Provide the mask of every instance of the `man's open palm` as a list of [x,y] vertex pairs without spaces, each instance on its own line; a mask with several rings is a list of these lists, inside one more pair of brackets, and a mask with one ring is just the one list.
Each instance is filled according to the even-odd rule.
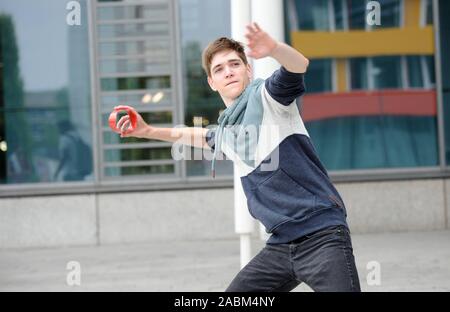
[[247,26],[247,31],[245,37],[249,40],[247,45],[249,49],[247,55],[253,58],[257,59],[265,57],[270,55],[277,46],[277,42],[267,33],[261,29],[257,23],[253,23]]

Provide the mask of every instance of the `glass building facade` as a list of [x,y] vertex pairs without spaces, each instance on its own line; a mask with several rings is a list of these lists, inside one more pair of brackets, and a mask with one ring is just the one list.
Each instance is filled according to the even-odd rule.
[[[67,7],[69,1],[49,0],[7,0],[0,2],[0,195],[33,193],[37,188],[44,193],[75,192],[93,192],[118,189],[155,188],[232,185],[233,166],[229,160],[218,161],[216,180],[210,177],[210,161],[201,158],[201,149],[189,148],[184,150],[197,160],[173,160],[171,152],[172,144],[163,141],[120,137],[108,128],[108,116],[114,106],[123,104],[134,106],[146,121],[158,127],[216,125],[219,112],[226,107],[218,95],[210,90],[201,66],[201,52],[212,39],[231,35],[230,0],[145,0],[139,1],[85,0],[71,1],[79,6]],[[448,65],[448,27],[443,16],[439,16],[440,7],[447,9],[446,1],[418,0],[381,0],[381,25],[367,24],[368,0],[284,0],[286,42],[303,52],[311,61],[305,79],[308,93],[298,102],[302,116],[321,159],[333,177],[359,181],[381,174],[394,177],[407,172],[410,177],[445,176],[450,159],[449,110],[448,84],[450,71],[440,70]],[[79,23],[68,22],[75,15],[79,17]]]
[[302,113],[308,130],[326,167],[337,172],[359,170],[380,169],[411,169],[440,167],[441,163],[439,155],[438,105],[436,88],[435,53],[432,1],[408,0],[380,0],[380,25],[367,22],[370,13],[374,12],[367,0],[285,0],[286,30],[286,40],[303,52],[312,62],[305,79],[308,93],[302,100]]

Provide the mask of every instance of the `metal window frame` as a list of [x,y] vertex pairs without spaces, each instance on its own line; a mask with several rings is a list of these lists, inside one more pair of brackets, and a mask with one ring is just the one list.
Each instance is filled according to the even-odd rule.
[[433,14],[434,39],[435,45],[435,71],[436,79],[437,109],[438,137],[439,153],[440,167],[442,171],[447,172],[450,170],[450,164],[446,165],[446,160],[445,153],[446,149],[444,115],[443,98],[442,69],[440,37],[439,3],[439,0],[433,0],[432,4]]
[[409,76],[409,72],[407,64],[407,59],[406,55],[402,55],[400,56],[401,70],[401,78],[402,84],[401,89],[405,90],[410,88]]
[[426,59],[427,56],[423,55],[421,55],[420,58],[420,64],[422,73],[422,77],[424,84],[424,88],[429,89],[431,89],[435,88],[435,83],[434,85],[431,81],[431,74],[428,67]]
[[331,61],[331,73],[332,77],[331,84],[331,92],[335,93],[338,92],[338,88],[337,65],[337,58],[332,58]]
[[334,11],[334,5],[332,0],[328,0],[327,8],[328,10],[329,28],[330,33],[331,32],[335,32],[336,30],[336,25],[335,20],[336,22]]
[[424,27],[426,26],[427,5],[426,5],[427,0],[420,0],[420,8],[419,27],[423,28]]
[[[177,90],[179,83],[174,83],[174,81],[181,81],[177,78],[177,68],[176,63],[177,57],[175,56],[178,45],[174,34],[176,25],[170,22],[175,20],[174,12],[175,14],[174,0],[160,1],[153,1],[147,0],[142,2],[102,3],[93,2],[93,7],[132,7],[137,5],[142,6],[153,3],[162,4],[167,7],[167,13],[169,17],[168,28],[168,36],[160,37],[168,42],[171,50],[169,57],[169,63],[164,71],[152,72],[152,75],[160,75],[169,76],[172,82],[170,87],[172,104],[161,107],[148,106],[145,110],[147,112],[161,111],[161,109],[171,111],[172,115],[172,124],[158,124],[159,127],[172,127],[177,124],[179,124],[180,118],[179,90]],[[107,162],[104,158],[104,152],[110,149],[111,144],[107,144],[107,149],[100,138],[101,143],[100,152],[100,162],[99,170],[101,170],[97,184],[108,184],[112,182],[116,179],[123,179],[120,177],[112,177],[105,175],[104,169],[114,167],[141,166],[163,164],[169,164],[174,165],[174,172],[171,174],[166,174],[162,176],[175,178],[183,176],[183,171],[180,167],[180,162],[177,162],[172,159],[161,160],[133,161],[125,161]],[[96,77],[99,81],[103,78],[130,77],[144,77],[150,74],[147,72],[126,72],[100,73],[100,61],[104,58],[97,53],[95,62],[98,68],[98,72]],[[123,24],[127,22],[133,21],[133,23],[145,24],[152,21],[148,19],[138,19],[134,20],[126,19],[113,22],[107,21],[101,21],[97,19],[97,13],[91,23],[96,27],[95,34],[98,35],[97,31],[98,25],[115,24]],[[125,177],[128,181],[135,180],[144,180],[150,183],[162,179],[160,175],[136,175]],[[95,104],[103,114],[101,98],[105,92],[97,88],[99,95],[98,100]],[[130,93],[123,90],[117,90],[113,91],[108,91],[108,94],[118,96]],[[136,38],[143,40],[123,40],[128,42],[144,41],[148,41],[149,37],[133,36],[125,39]],[[101,124],[99,126],[101,134],[109,129]],[[142,90],[131,90],[135,93],[148,92],[147,88]],[[123,149],[128,149],[136,145],[124,144]],[[105,41],[100,40],[94,43],[96,48]],[[152,143],[148,144],[143,143],[136,146],[141,146],[152,147]],[[122,40],[109,40],[106,42],[121,42]],[[107,38],[110,39],[123,39],[125,38]],[[99,116],[101,122],[102,116]]]
[[[13,197],[43,196],[108,193],[125,192],[165,191],[220,188],[233,188],[233,175],[223,176],[217,176],[214,180],[207,176],[185,176],[180,177],[164,176],[158,176],[157,184],[145,177],[136,177],[130,180],[126,176],[119,180],[111,181],[101,181],[100,176],[101,152],[103,148],[93,148],[94,166],[94,180],[75,182],[53,183],[0,185],[0,198]],[[438,139],[440,162],[438,166],[428,167],[396,168],[357,170],[349,170],[329,171],[332,181],[341,183],[379,181],[388,181],[418,179],[441,179],[450,178],[450,167],[445,165],[445,149],[442,92],[442,79],[440,69],[441,61],[439,37],[438,0],[433,0],[433,14],[435,33],[435,44],[436,48],[435,61],[437,99],[438,109]],[[89,18],[89,48],[91,84],[92,138],[93,146],[99,146],[102,141],[100,137],[103,133],[100,126],[99,109],[100,91],[96,77],[98,71],[96,59],[98,57],[97,44],[100,42],[94,29],[95,25],[91,22],[96,13],[94,0],[87,0],[87,10]],[[178,97],[182,99],[182,88],[180,84]],[[142,2],[126,2],[127,5],[133,4],[142,4]],[[179,105],[178,109],[182,112],[183,106]],[[114,5],[123,5],[121,2]],[[351,79],[349,74],[346,79]]]

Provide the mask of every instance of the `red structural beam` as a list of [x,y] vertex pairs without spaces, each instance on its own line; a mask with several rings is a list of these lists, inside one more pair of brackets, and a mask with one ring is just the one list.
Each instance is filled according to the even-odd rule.
[[381,91],[360,91],[341,93],[326,93],[307,95],[303,97],[302,117],[304,121],[312,121],[331,118],[358,116],[388,115],[409,116],[437,116],[436,94],[435,90],[383,90]]

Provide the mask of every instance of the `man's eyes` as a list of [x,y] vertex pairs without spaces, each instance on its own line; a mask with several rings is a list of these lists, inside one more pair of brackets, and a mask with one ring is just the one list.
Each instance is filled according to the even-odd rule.
[[[234,67],[236,67],[240,66],[240,63],[239,62],[234,62],[236,63],[232,63],[230,64]],[[220,67],[216,69],[215,68],[214,73],[218,73],[218,72],[222,71],[222,69],[224,68]]]

